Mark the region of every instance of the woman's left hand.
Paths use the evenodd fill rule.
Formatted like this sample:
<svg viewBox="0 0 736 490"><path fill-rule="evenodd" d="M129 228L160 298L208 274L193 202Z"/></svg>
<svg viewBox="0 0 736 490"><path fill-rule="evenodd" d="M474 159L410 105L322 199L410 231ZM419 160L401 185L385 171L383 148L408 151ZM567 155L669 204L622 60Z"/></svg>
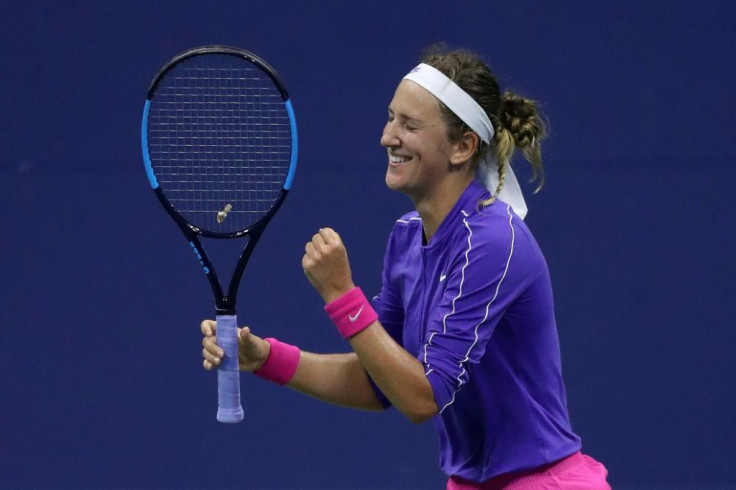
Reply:
<svg viewBox="0 0 736 490"><path fill-rule="evenodd" d="M306 244L305 253L302 259L302 265L305 273L310 283L321 296L326 303L330 303L355 287L352 281L351 272L346 249L339 235L330 228L323 228L313 236L311 241Z"/></svg>

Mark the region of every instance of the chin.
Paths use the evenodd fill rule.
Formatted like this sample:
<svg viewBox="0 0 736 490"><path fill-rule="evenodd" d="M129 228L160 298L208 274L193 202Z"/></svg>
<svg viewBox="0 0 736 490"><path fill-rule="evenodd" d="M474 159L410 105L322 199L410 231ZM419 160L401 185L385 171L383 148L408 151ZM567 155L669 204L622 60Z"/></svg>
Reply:
<svg viewBox="0 0 736 490"><path fill-rule="evenodd" d="M402 186L400 181L388 171L385 178L385 183L388 188L393 191L401 191Z"/></svg>

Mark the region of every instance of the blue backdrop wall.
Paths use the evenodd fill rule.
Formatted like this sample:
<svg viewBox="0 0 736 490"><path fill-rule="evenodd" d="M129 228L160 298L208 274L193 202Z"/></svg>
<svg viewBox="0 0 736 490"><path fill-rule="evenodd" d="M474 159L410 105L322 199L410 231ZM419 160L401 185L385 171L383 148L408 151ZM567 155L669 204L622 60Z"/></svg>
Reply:
<svg viewBox="0 0 736 490"><path fill-rule="evenodd" d="M214 309L208 286L188 247L149 189L140 158L139 127L145 91L159 67L178 52L202 44L229 44L250 49L276 66L290 88L300 128L301 154L293 191L256 250L241 289L238 312L258 331L321 353L348 350L327 320L299 265L304 244L319 226L332 226L345 237L356 281L368 292L377 291L384 242L395 218L411 208L409 201L383 187L386 157L378 142L388 103L401 76L416 63L424 46L439 41L483 53L505 87L539 99L553 129L545 149L548 186L528 199L531 211L527 220L546 254L553 278L571 416L587 452L607 463L614 488L736 488L736 229L729 195L736 181L734 69L736 9L732 1L609 2L373 1L157 1L100 2L72 1L5 1L0 25L0 488L444 488L432 424L413 426L394 411L375 415L333 407L245 375L242 384L247 421L234 427L215 422L215 377L201 369L199 322Z"/></svg>

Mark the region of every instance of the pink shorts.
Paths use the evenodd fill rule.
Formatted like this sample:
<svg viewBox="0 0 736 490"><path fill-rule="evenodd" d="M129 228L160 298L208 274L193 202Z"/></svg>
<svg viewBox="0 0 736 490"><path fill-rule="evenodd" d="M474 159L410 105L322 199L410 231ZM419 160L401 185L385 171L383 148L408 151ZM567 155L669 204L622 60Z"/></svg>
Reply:
<svg viewBox="0 0 736 490"><path fill-rule="evenodd" d="M501 475L481 483L477 483L453 476L448 480L446 490L534 490L610 490L611 488L606 479L608 472L604 465L590 457L579 452L550 465L526 472L512 473Z"/></svg>

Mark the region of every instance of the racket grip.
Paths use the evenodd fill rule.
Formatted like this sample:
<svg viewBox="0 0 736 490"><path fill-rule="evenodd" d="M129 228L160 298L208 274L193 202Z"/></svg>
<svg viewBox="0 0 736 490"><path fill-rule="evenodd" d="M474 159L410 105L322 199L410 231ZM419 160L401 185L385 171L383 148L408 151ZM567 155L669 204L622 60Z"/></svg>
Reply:
<svg viewBox="0 0 736 490"><path fill-rule="evenodd" d="M217 324L216 335L217 344L224 350L224 357L218 371L218 404L217 421L225 423L236 423L242 421L244 417L244 412L241 405L240 396L240 378L238 358L237 315L216 315Z"/></svg>

